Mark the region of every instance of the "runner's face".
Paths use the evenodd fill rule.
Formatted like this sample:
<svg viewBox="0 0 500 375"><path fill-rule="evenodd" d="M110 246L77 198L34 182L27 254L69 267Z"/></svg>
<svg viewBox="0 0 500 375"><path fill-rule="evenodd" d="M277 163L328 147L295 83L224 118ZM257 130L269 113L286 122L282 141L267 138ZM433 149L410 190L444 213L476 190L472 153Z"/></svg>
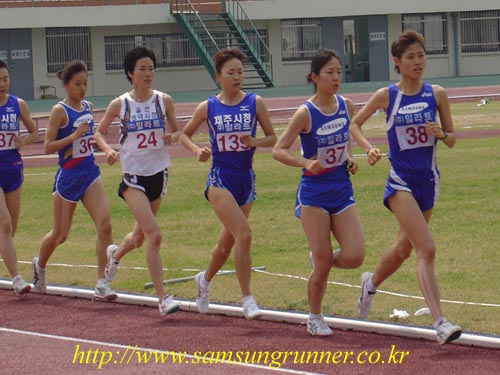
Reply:
<svg viewBox="0 0 500 375"><path fill-rule="evenodd" d="M0 96L4 96L8 94L10 84L10 80L9 71L5 68L0 68Z"/></svg>
<svg viewBox="0 0 500 375"><path fill-rule="evenodd" d="M337 92L340 86L342 79L342 68L340 62L336 57L332 57L327 64L326 64L320 69L319 76L313 74L313 81L316 85L317 91L323 91L329 95L333 94Z"/></svg>
<svg viewBox="0 0 500 375"><path fill-rule="evenodd" d="M231 92L239 92L242 87L244 79L244 75L242 62L238 58L233 58L229 60L222 66L220 74L217 74L217 79L219 82L223 91L230 93Z"/></svg>
<svg viewBox="0 0 500 375"><path fill-rule="evenodd" d="M140 88L150 88L153 82L154 76L155 71L154 64L151 58L147 57L142 58L138 59L135 65L133 73L129 73L129 77L130 77L134 86Z"/></svg>
<svg viewBox="0 0 500 375"><path fill-rule="evenodd" d="M83 100L86 94L88 79L87 74L84 70L80 72L76 73L71 77L70 81L65 84L65 87L69 98L75 101L79 101Z"/></svg>
<svg viewBox="0 0 500 375"><path fill-rule="evenodd" d="M394 62L399 68L402 77L405 77L413 79L418 79L422 76L425 69L426 63L426 54L424 48L418 43L413 43L407 47L407 48L403 53L400 58L394 58Z"/></svg>

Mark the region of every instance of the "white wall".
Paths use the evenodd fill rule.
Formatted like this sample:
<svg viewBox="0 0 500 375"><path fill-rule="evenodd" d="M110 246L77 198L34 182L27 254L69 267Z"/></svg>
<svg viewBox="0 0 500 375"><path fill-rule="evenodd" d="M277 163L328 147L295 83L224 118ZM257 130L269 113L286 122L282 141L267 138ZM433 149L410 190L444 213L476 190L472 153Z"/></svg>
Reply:
<svg viewBox="0 0 500 375"><path fill-rule="evenodd" d="M106 71L105 67L104 44L104 37L112 35L148 34L180 32L175 24L153 24L142 27L137 25L116 27L112 26L93 27L91 32L92 42L92 58L93 68L89 75L87 96L101 96L118 95L130 89L130 84L122 70ZM160 68L156 69L155 88L164 91L187 91L215 89L215 85L205 68L201 67ZM58 97L64 97L64 88L55 73L47 74L45 40L45 28L32 29L34 72L34 97L39 99L41 94L40 85L47 84L56 87Z"/></svg>
<svg viewBox="0 0 500 375"><path fill-rule="evenodd" d="M122 71L107 72L105 68L104 43L104 36L118 35L170 33L181 31L169 13L169 4L156 4L152 5L42 8L3 8L0 12L0 28L32 28L35 97L39 99L41 92L39 85L48 84L56 87L59 96L65 94L62 86L55 74L47 74L46 64L45 37L45 27L68 26L92 26L92 54L93 70L89 76L88 95L117 95L129 89L130 85ZM327 0L261 0L241 3L258 28L268 29L269 44L273 57L273 75L276 86L297 85L305 84L310 62L281 62L281 30L280 19L287 18L388 14L387 42L389 46L401 31L401 13L498 9L498 0L477 0L473 2L462 0L451 2L447 0L419 1L386 0L382 2L369 0L342 2ZM460 61L460 75L500 74L500 54L482 55L461 55L460 51L456 51L451 16L449 22L449 54L445 56L429 56L425 77L434 78L451 76L455 74L455 59ZM204 67L187 67L185 68L158 68L156 76L156 88L165 91L215 90L215 85ZM398 80L399 76L393 69L394 65L389 55L386 62L389 66L390 80Z"/></svg>
<svg viewBox="0 0 500 375"><path fill-rule="evenodd" d="M175 21L170 15L170 9L168 4L145 4L141 5L107 6L71 7L46 7L24 8L1 8L0 15L0 29L20 28L59 27L82 26L113 26L142 24L146 25L170 22L175 23Z"/></svg>
<svg viewBox="0 0 500 375"><path fill-rule="evenodd" d="M386 0L382 1L366 0L347 1L315 0L308 1L300 0L262 0L258 1L244 1L240 3L252 20L265 20L304 17L337 17L359 15L372 15L404 13L442 12L498 9L498 0L478 0L474 1L466 0L423 0L419 1L405 0ZM6 29L15 28L33 28L50 26L54 27L65 26L112 26L142 24L175 23L175 20L171 17L169 4L151 4L112 6L67 7L3 8L0 13L0 28Z"/></svg>
<svg viewBox="0 0 500 375"><path fill-rule="evenodd" d="M500 62L500 53L492 53L490 54L485 54L480 56L474 55L463 55L461 61L461 75L465 76L486 75L495 74L499 74Z"/></svg>
<svg viewBox="0 0 500 375"><path fill-rule="evenodd" d="M422 0L418 1L406 0L385 0L381 1L371 0L335 1L329 0L312 0L308 1L300 0L261 0L257 1L240 2L252 20L255 19L272 19L306 17L337 17L357 15L374 15L400 13L414 13L458 11L479 10L498 9L499 4L498 0L478 0L474 1L466 0Z"/></svg>

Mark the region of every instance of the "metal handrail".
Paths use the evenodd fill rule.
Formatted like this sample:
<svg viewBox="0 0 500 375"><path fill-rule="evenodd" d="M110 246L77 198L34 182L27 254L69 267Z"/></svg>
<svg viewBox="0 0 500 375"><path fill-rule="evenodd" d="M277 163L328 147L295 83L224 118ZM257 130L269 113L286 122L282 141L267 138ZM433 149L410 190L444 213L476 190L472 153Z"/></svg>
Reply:
<svg viewBox="0 0 500 375"><path fill-rule="evenodd" d="M236 23L240 25L241 29L246 32L251 31L258 38L255 42L243 36L254 51L254 55L261 65L265 65L267 73L272 81L272 55L269 48L257 30L255 26L248 16L238 0L172 0L170 7L171 13L182 13L184 17L191 21L195 21L198 25L202 25L204 32L211 43L218 49L217 44L212 37L198 13L222 12L229 15ZM263 52L264 62L261 56L259 52ZM211 5L214 10L211 11Z"/></svg>
<svg viewBox="0 0 500 375"><path fill-rule="evenodd" d="M258 45L257 52L263 51L266 58L265 64L268 72L272 80L273 73L272 72L272 54L269 48L258 31L254 24L248 16L238 0L222 0L223 10L234 16L237 22L242 26L243 30L247 31L249 30L253 31L258 38ZM260 54L257 54L256 57L261 59ZM250 43L253 45L255 43Z"/></svg>
<svg viewBox="0 0 500 375"><path fill-rule="evenodd" d="M170 8L171 13L179 13L183 15L192 21L196 21L197 25L201 26L204 32L203 37L208 39L211 43L212 47L215 47L216 52L219 49L216 42L213 38L207 27L200 16L198 11L199 7L200 1L183 0L172 0ZM195 6L196 3L199 6Z"/></svg>

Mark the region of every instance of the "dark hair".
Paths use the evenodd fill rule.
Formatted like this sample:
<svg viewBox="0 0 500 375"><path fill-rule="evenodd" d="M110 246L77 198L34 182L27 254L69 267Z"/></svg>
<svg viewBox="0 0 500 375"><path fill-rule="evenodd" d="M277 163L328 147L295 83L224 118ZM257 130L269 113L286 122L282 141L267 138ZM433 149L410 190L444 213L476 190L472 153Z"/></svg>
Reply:
<svg viewBox="0 0 500 375"><path fill-rule="evenodd" d="M9 71L10 73L10 70L7 64L7 63L2 60L0 60L0 68L6 68L8 72Z"/></svg>
<svg viewBox="0 0 500 375"><path fill-rule="evenodd" d="M322 48L316 52L311 61L310 72L307 76L307 82L312 84L312 74L319 75L321 70L331 59L336 58L340 63L341 61L339 54L335 51L330 49Z"/></svg>
<svg viewBox="0 0 500 375"><path fill-rule="evenodd" d="M85 72L87 75L87 69L86 64L79 60L74 60L70 62L62 69L63 70L58 71L57 75L60 80L65 84L69 82L74 75L81 72Z"/></svg>
<svg viewBox="0 0 500 375"><path fill-rule="evenodd" d="M238 59L243 63L245 59L243 53L238 49L233 47L224 48L219 50L214 56L213 60L214 60L215 67L217 74L220 74L223 66L226 62L234 58Z"/></svg>
<svg viewBox="0 0 500 375"><path fill-rule="evenodd" d="M153 61L153 67L156 68L156 57L153 51L143 46L137 46L131 50L125 55L124 62L124 70L128 81L132 84L132 80L128 75L133 73L137 62L139 59L147 57Z"/></svg>
<svg viewBox="0 0 500 375"><path fill-rule="evenodd" d="M406 30L400 34L396 40L392 43L391 48L391 53L393 57L400 59L402 55L411 44L417 43L421 45L425 53L425 40L423 36L417 32L413 30ZM400 73L399 67L395 65L394 70L398 73Z"/></svg>

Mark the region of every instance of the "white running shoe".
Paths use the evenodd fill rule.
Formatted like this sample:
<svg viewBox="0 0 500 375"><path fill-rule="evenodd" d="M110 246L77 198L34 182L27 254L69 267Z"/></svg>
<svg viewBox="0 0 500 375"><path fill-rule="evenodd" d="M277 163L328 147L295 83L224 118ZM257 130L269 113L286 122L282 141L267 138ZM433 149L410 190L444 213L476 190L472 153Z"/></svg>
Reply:
<svg viewBox="0 0 500 375"><path fill-rule="evenodd" d="M94 296L98 299L110 301L114 300L117 298L117 294L110 288L108 282L104 280L97 282L94 292Z"/></svg>
<svg viewBox="0 0 500 375"><path fill-rule="evenodd" d="M450 342L459 338L462 332L462 328L459 326L451 324L450 322L443 318L439 325L436 329L437 335L437 340L440 345L446 344Z"/></svg>
<svg viewBox="0 0 500 375"><path fill-rule="evenodd" d="M174 313L178 311L180 307L180 303L175 301L173 297L171 296L165 296L162 301L159 305L159 310L161 315L166 315Z"/></svg>
<svg viewBox="0 0 500 375"><path fill-rule="evenodd" d="M373 274L370 272L364 272L361 276L361 294L357 303L357 312L359 317L365 320L368 316L370 311L372 300L376 292L372 292L368 290L367 285L368 281Z"/></svg>
<svg viewBox="0 0 500 375"><path fill-rule="evenodd" d="M249 320L256 319L260 318L262 316L262 312L259 308L253 297L252 297L243 304L243 313L245 318Z"/></svg>
<svg viewBox="0 0 500 375"><path fill-rule="evenodd" d="M106 281L111 282L113 281L116 275L117 269L118 269L119 261L114 260L113 257L114 252L118 249L118 245L112 244L108 246L106 250L108 261L105 268L105 277Z"/></svg>
<svg viewBox="0 0 500 375"><path fill-rule="evenodd" d="M12 280L13 287L14 291L17 295L21 295L27 293L29 293L32 287L32 285L24 281L24 280L21 275L16 275Z"/></svg>
<svg viewBox="0 0 500 375"><path fill-rule="evenodd" d="M37 292L42 293L46 293L46 289L45 278L46 269L43 269L38 266L38 262L39 258L35 257L32 262L32 278L33 276L32 282L34 286L34 290Z"/></svg>
<svg viewBox="0 0 500 375"><path fill-rule="evenodd" d="M205 273L204 272L200 272L195 276L195 280L197 288L197 297L196 301L197 307L200 313L203 314L207 314L209 310L209 300L208 296L209 290L209 284L205 287L203 287L201 283Z"/></svg>
<svg viewBox="0 0 500 375"><path fill-rule="evenodd" d="M307 330L311 335L316 336L329 336L333 334L333 332L327 324L324 319L323 313L319 318L315 318L315 319L308 318L307 323Z"/></svg>

